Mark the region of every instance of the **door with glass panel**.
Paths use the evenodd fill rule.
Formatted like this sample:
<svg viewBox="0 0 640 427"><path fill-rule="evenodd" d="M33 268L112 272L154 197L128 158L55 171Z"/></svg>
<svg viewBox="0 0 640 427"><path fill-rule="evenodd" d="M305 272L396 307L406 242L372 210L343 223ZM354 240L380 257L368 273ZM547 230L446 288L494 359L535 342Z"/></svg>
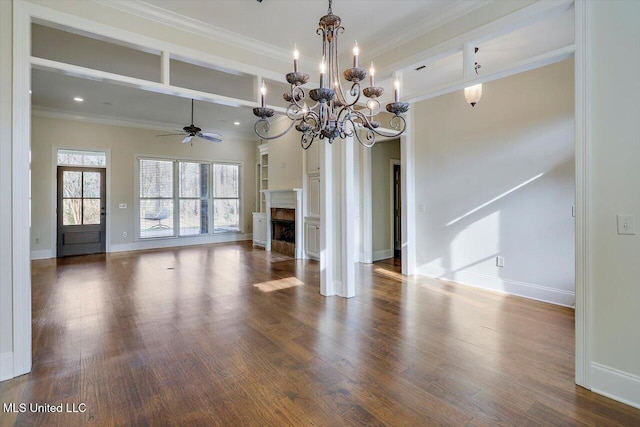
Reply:
<svg viewBox="0 0 640 427"><path fill-rule="evenodd" d="M105 168L94 168L59 166L57 176L57 257L99 253L105 252L106 229L106 222L105 201L106 197Z"/></svg>

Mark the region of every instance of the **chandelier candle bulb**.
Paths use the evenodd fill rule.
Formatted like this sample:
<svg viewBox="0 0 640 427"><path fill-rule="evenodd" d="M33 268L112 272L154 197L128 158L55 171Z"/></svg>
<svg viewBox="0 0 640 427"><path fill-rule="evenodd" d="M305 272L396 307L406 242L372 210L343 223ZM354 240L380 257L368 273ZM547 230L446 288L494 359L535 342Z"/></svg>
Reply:
<svg viewBox="0 0 640 427"><path fill-rule="evenodd" d="M320 88L326 88L326 64L324 56L320 65Z"/></svg>
<svg viewBox="0 0 640 427"><path fill-rule="evenodd" d="M371 62L370 71L369 69L370 77L370 85L371 87L375 87L375 81L374 76L375 74L375 70L373 62Z"/></svg>
<svg viewBox="0 0 640 427"><path fill-rule="evenodd" d="M400 83L399 79L396 78L394 82L394 98L396 103L398 103L400 98Z"/></svg>
<svg viewBox="0 0 640 427"><path fill-rule="evenodd" d="M260 89L261 97L261 106L263 109L266 105L266 95L267 89L265 83L263 79Z"/></svg>
<svg viewBox="0 0 640 427"><path fill-rule="evenodd" d="M293 56L294 71L296 74L299 70L299 52L296 45L294 45Z"/></svg>
<svg viewBox="0 0 640 427"><path fill-rule="evenodd" d="M359 48L356 40L353 50L353 68L358 68L359 66Z"/></svg>

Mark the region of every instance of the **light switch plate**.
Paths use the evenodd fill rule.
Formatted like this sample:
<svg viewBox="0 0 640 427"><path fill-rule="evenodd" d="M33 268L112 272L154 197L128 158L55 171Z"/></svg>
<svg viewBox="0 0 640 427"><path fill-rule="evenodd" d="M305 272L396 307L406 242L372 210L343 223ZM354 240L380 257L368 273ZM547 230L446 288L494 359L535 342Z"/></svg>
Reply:
<svg viewBox="0 0 640 427"><path fill-rule="evenodd" d="M617 230L618 234L625 235L636 235L635 226L635 221L633 215L617 215Z"/></svg>
<svg viewBox="0 0 640 427"><path fill-rule="evenodd" d="M127 204L125 203L119 203L119 209L125 209L127 208Z"/></svg>

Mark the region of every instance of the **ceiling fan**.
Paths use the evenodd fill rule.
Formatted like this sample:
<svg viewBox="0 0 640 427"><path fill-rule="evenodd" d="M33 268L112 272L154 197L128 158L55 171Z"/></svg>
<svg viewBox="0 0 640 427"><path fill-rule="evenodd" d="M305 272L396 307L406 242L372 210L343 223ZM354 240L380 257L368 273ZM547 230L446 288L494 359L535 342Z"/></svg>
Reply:
<svg viewBox="0 0 640 427"><path fill-rule="evenodd" d="M201 128L194 125L193 115L194 109L194 101L195 100L191 99L191 124L182 128L182 130L176 130L176 133L157 135L158 137L163 136L169 136L186 135L182 142L183 143L187 143L191 142L194 137L198 137L209 141L218 143L222 142L222 135L218 133L214 132L202 132Z"/></svg>

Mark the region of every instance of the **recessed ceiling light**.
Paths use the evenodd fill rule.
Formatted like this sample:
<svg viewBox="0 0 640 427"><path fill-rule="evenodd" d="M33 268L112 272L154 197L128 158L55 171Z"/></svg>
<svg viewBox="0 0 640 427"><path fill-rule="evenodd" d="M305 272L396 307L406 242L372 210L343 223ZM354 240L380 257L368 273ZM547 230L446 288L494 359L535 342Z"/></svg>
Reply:
<svg viewBox="0 0 640 427"><path fill-rule="evenodd" d="M235 121L234 124L234 125L239 126L240 124L240 122L239 121Z"/></svg>
<svg viewBox="0 0 640 427"><path fill-rule="evenodd" d="M84 100L83 98L79 97L74 97L73 100L77 102L83 102Z"/></svg>

